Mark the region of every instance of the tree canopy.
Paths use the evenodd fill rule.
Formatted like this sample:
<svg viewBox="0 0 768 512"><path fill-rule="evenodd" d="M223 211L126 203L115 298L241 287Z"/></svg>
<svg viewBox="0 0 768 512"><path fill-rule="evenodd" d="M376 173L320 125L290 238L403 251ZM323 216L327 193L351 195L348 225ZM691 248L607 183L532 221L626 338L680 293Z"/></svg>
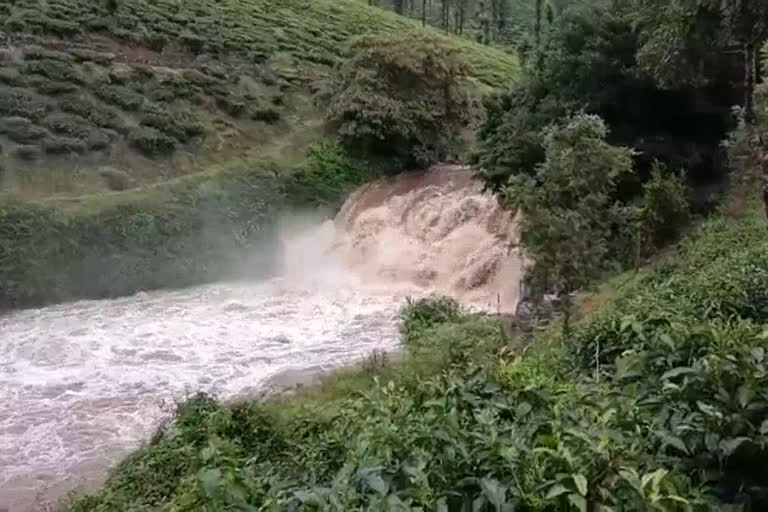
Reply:
<svg viewBox="0 0 768 512"><path fill-rule="evenodd" d="M343 144L353 151L372 156L394 157L403 165L426 165L458 150L460 133L470 120L470 99L462 83L465 77L466 65L454 50L428 37L416 40L397 40L392 38L364 37L353 43L352 56L339 71L331 89L329 104L329 120L336 129Z"/></svg>

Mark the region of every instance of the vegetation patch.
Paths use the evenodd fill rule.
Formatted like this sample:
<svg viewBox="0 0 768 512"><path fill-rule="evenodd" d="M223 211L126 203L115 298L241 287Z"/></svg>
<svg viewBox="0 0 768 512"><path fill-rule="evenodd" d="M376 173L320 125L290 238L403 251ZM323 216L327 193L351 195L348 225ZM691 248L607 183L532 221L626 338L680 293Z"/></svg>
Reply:
<svg viewBox="0 0 768 512"><path fill-rule="evenodd" d="M47 58L39 60L31 60L24 63L24 74L38 74L58 82L63 82L82 83L80 76L69 62Z"/></svg>
<svg viewBox="0 0 768 512"><path fill-rule="evenodd" d="M50 104L44 99L25 89L17 88L6 88L0 87L0 113L10 116L20 116L28 118L32 120L38 120L44 117L50 109Z"/></svg>
<svg viewBox="0 0 768 512"><path fill-rule="evenodd" d="M364 163L351 159L334 146L317 146L310 151L305 162L292 169L269 162L243 162L225 168L186 177L164 184L101 198L96 196L59 202L0 204L0 246L8 249L0 263L0 307L30 306L78 298L93 298L119 296L145 289L182 286L235 277L262 277L272 271L276 221L281 210L298 206L336 208L352 188L376 176L376 171ZM99 172L111 190L132 188L132 180L124 171L102 168ZM61 152L82 151L84 141L58 136ZM20 146L17 151L24 149L28 158L40 156L40 147ZM146 127L157 136L164 137L159 131Z"/></svg>
<svg viewBox="0 0 768 512"><path fill-rule="evenodd" d="M127 133L128 128L117 111L105 106L99 104L85 96L74 94L61 99L59 107L63 112L77 115L89 121L98 126L112 129L120 133Z"/></svg>
<svg viewBox="0 0 768 512"><path fill-rule="evenodd" d="M133 130L130 136L130 141L132 145L147 156L157 156L166 155L172 152L177 146L177 140L154 128L145 126Z"/></svg>
<svg viewBox="0 0 768 512"><path fill-rule="evenodd" d="M96 96L108 103L119 106L124 110L131 112L139 111L143 104L146 98L127 87L119 85L103 85L96 88L94 92Z"/></svg>
<svg viewBox="0 0 768 512"><path fill-rule="evenodd" d="M329 120L337 129L341 142L352 151L368 155L381 155L402 159L404 168L411 165L425 165L447 157L450 152L459 153L461 147L460 132L469 122L471 115L470 97L461 83L466 72L465 63L457 56L457 52L443 46L435 39L402 39L365 38L357 40L353 49L354 55L341 69L331 87L329 102Z"/></svg>
<svg viewBox="0 0 768 512"><path fill-rule="evenodd" d="M765 505L764 428L768 412L760 391L767 384L765 315L749 319L728 314L730 298L709 296L711 286L697 275L712 275L728 266L746 305L756 299L738 276L768 271L764 222L754 210L747 219L718 218L705 223L675 256L620 291L603 311L577 325L566 337L544 332L522 353L513 349L521 342L495 318L469 314L447 299L431 298L410 303L401 314L406 352L403 362L393 366L376 357L357 371L339 373L317 388L266 400L225 405L201 394L179 407L175 421L122 463L101 491L72 501L70 511L138 510L172 503L181 510L248 508L272 504L281 510L343 510L441 507L445 510L688 510L722 510L747 504L760 508ZM709 308L712 313L688 315Z"/></svg>

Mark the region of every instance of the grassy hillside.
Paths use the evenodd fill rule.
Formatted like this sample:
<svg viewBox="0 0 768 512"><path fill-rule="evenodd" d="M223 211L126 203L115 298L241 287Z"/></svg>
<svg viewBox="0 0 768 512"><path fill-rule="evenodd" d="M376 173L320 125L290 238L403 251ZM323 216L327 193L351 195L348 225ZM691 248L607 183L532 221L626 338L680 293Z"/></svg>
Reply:
<svg viewBox="0 0 768 512"><path fill-rule="evenodd" d="M465 314L450 302L432 299L413 304L404 311L402 330L407 351L404 363L391 365L375 357L360 371L338 374L319 387L266 401L224 405L201 396L180 407L176 421L121 464L100 492L74 500L68 511L201 510L641 510L761 510L765 508L768 405L765 397L768 309L768 252L765 223L755 200L744 217L721 216L707 221L656 266L612 281L610 299L563 337L556 327L530 338L512 334L496 319Z"/></svg>
<svg viewBox="0 0 768 512"><path fill-rule="evenodd" d="M192 172L213 161L235 157L258 158L266 152L288 158L305 148L312 137L321 135L321 114L309 99L344 55L349 39L362 34L390 34L400 39L422 31L417 23L351 0L157 0L102 0L19 0L0 4L0 27L5 33L0 48L0 192L37 197L52 194L81 194L141 185ZM470 65L472 79L480 89L501 85L517 67L511 56L464 40L440 35L446 45L458 48ZM118 172L98 173L101 166L115 167Z"/></svg>
<svg viewBox="0 0 768 512"><path fill-rule="evenodd" d="M376 175L369 164L351 160L334 147L314 145L327 139L323 112L313 99L345 54L350 39L361 34L384 34L401 39L424 32L417 23L351 0L116 0L18 0L0 3L0 131L0 309L78 298L115 296L143 289L185 285L228 277L262 275L270 270L268 252L275 249L272 229L281 209L336 204L350 188ZM477 96L503 83L518 67L512 56L428 29L444 45L458 49L470 68L466 86Z"/></svg>

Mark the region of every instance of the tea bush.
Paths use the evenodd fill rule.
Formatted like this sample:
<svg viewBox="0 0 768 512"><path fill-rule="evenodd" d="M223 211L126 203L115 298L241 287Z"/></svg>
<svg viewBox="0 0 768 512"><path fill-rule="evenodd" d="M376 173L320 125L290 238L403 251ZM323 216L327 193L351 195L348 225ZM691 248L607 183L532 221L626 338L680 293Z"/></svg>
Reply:
<svg viewBox="0 0 768 512"><path fill-rule="evenodd" d="M547 331L520 352L501 319L464 312L450 299L431 298L410 302L400 315L406 350L401 363L362 369L351 382L340 376L317 391L227 405L199 396L181 406L173 425L161 430L150 443L124 461L100 492L73 500L70 511L136 511L154 507L182 510L415 510L475 511L634 510L679 511L702 510L763 510L768 504L767 452L768 448L768 336L764 335L767 316L758 313L766 285L766 225L757 213L746 218L718 218L703 223L671 256L622 289L605 309L583 320L565 338Z"/></svg>

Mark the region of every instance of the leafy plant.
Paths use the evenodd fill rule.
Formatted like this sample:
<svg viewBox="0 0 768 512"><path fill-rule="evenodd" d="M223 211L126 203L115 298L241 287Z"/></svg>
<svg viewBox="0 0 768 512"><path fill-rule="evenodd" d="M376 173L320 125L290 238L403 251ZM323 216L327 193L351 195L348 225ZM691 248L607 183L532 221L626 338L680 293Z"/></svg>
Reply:
<svg viewBox="0 0 768 512"><path fill-rule="evenodd" d="M415 40L369 37L363 37L354 42L350 59L340 68L329 94L329 120L335 127L344 146L364 155L382 155L399 158L406 165L424 165L457 153L460 131L470 120L470 101L462 83L468 68L456 51L441 45L439 41L425 37Z"/></svg>
<svg viewBox="0 0 768 512"><path fill-rule="evenodd" d="M549 129L545 136L545 160L537 169L535 176L515 175L504 192L508 201L522 210L520 233L520 244L533 260L525 278L535 297L553 291L560 299L564 315L564 331L568 330L571 311L571 294L591 284L605 268L609 247L609 237L614 226L622 225L624 212L612 202L613 189L618 179L632 171L632 150L612 146L605 141L608 131L603 121L595 116L579 114Z"/></svg>

